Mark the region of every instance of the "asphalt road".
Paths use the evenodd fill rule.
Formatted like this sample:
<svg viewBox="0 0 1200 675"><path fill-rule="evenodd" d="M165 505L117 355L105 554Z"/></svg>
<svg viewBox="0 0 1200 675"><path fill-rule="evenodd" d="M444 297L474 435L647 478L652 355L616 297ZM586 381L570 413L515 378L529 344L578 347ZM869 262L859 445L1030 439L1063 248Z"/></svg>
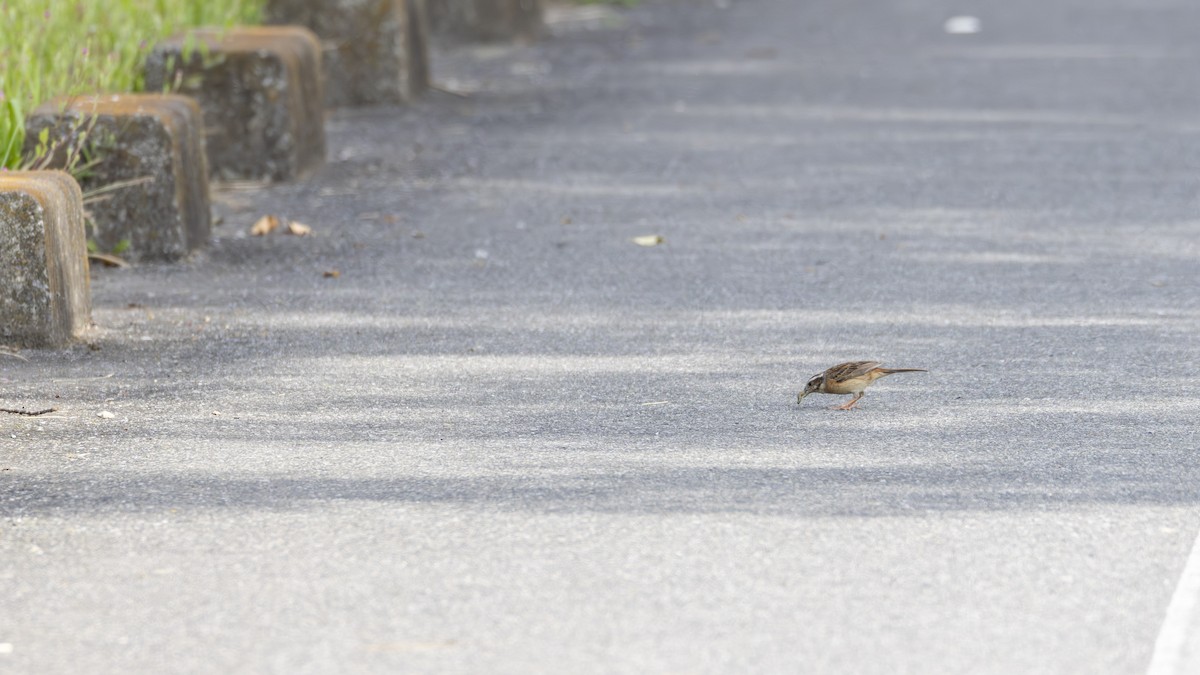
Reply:
<svg viewBox="0 0 1200 675"><path fill-rule="evenodd" d="M564 22L540 45L440 51L434 74L447 89L412 107L339 111L330 118L330 163L308 181L257 190L222 189L217 197L224 220L209 251L184 264L92 271L96 328L80 347L0 359L0 407L61 408L44 418L0 417L0 671L16 673L603 673L1144 673L1187 673L1200 652L1196 574L1186 563L1200 524L1200 372L1200 41L1200 7L1189 0L730 0L647 0L615 22ZM896 375L873 386L856 412L829 411L842 397L794 398L808 377L839 361L868 358L931 372ZM267 212L312 225L313 237L244 235ZM981 32L948 35L943 24L954 15L977 15Z"/></svg>

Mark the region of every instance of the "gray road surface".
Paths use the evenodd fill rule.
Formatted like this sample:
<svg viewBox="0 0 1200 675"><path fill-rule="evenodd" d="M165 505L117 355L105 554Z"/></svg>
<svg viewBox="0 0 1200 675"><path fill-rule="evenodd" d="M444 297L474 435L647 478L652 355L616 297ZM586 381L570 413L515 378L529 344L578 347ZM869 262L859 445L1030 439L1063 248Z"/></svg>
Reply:
<svg viewBox="0 0 1200 675"><path fill-rule="evenodd" d="M1157 672L1187 673L1189 598L1180 580L1199 525L1200 337L1200 7L1189 0L730 0L647 0L617 24L559 23L556 36L536 46L439 52L435 76L467 98L435 93L414 107L343 110L330 118L331 162L308 182L217 195L224 221L210 250L185 264L93 271L96 328L86 346L0 359L0 406L62 409L47 418L0 417L0 671L16 673L1144 673L1163 629L1183 635ZM866 358L931 370L880 381L852 414L827 410L841 398L812 396L797 408L794 395L809 376L839 361ZM265 212L311 224L315 236L252 238L243 233ZM980 34L948 35L942 24L960 13L980 17ZM649 248L630 241L649 234L665 240Z"/></svg>

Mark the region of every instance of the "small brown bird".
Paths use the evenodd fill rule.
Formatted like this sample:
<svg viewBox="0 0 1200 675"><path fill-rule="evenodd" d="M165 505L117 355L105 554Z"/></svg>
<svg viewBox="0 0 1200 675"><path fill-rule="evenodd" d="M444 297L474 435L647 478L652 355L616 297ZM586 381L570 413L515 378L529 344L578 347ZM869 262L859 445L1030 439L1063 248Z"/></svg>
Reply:
<svg viewBox="0 0 1200 675"><path fill-rule="evenodd" d="M797 405L808 395L814 392L828 394L854 394L853 398L845 404L833 408L840 410L849 410L854 408L863 396L865 388L881 377L900 372L927 372L926 369L904 368L883 368L881 362L869 361L853 361L836 365L809 380L804 390L797 394Z"/></svg>

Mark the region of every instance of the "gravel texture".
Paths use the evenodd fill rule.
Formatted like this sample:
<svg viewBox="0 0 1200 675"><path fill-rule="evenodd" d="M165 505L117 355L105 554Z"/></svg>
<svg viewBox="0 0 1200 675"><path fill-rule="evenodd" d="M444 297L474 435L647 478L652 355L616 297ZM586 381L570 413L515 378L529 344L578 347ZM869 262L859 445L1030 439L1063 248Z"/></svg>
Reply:
<svg viewBox="0 0 1200 675"><path fill-rule="evenodd" d="M465 48L433 55L437 91L413 107L342 110L329 120L330 163L307 182L216 195L223 220L208 251L183 264L93 271L95 329L86 346L0 358L0 407L61 408L45 417L0 416L0 646L0 669L26 673L223 673L564 672L1143 673L1200 521L1196 421L1200 408L1200 226L1196 201L1200 148L1200 7L1183 0L940 1L648 0L614 21L552 11L552 36L535 46ZM810 375L851 358L929 369L879 381L853 413L828 410L843 397L794 398ZM311 237L244 235L267 212L311 225ZM977 14L981 33L948 35L947 18Z"/></svg>

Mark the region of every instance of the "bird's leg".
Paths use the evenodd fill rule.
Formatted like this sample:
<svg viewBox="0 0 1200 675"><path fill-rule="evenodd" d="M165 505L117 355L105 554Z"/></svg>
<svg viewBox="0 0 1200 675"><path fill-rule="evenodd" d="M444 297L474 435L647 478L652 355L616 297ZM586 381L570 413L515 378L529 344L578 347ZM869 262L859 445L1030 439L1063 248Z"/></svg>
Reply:
<svg viewBox="0 0 1200 675"><path fill-rule="evenodd" d="M840 406L837 406L833 409L842 410L850 410L855 408L855 407L863 396L865 393L860 391L854 395L852 399L846 403Z"/></svg>

